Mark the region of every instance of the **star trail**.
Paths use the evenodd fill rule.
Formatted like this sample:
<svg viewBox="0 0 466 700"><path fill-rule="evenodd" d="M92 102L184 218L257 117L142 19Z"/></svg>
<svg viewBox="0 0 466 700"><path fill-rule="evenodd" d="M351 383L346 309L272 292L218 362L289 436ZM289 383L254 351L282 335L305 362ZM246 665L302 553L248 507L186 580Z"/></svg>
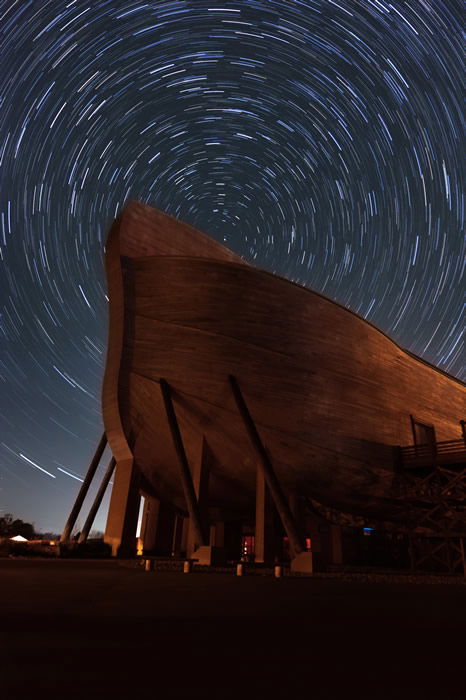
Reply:
<svg viewBox="0 0 466 700"><path fill-rule="evenodd" d="M102 431L100 393L106 346L107 302L102 253L108 225L128 199L138 199L183 219L231 248L253 264L306 285L351 308L409 350L457 377L465 378L461 329L464 199L462 188L462 64L460 3L453 0L242 0L238 2L173 1L161 2L0 0L1 63L0 156L0 512L11 512L45 530L60 531ZM105 503L96 526L103 528Z"/></svg>

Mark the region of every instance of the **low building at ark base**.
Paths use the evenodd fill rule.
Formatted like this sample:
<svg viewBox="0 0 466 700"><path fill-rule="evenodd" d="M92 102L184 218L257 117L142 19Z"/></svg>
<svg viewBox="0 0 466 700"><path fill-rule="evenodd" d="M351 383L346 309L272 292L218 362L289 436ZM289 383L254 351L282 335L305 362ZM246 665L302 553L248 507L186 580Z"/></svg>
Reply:
<svg viewBox="0 0 466 700"><path fill-rule="evenodd" d="M61 539L68 539L88 485L107 440L114 456L80 539L85 539L111 474L115 470L105 535L114 555L127 556L135 552L138 515L142 496L144 504L140 538L144 552L162 556L183 556L207 563L248 557L261 562L289 559L292 570L305 572L332 562L370 563L367 554L389 564L400 558L399 541L414 542L423 535L420 556L425 563L435 551L457 566L465 525L465 384L404 350L364 319L322 295L249 265L222 245L189 226L151 207L136 202L128 204L110 228L106 249L109 308L109 339L102 400L105 433Z"/></svg>

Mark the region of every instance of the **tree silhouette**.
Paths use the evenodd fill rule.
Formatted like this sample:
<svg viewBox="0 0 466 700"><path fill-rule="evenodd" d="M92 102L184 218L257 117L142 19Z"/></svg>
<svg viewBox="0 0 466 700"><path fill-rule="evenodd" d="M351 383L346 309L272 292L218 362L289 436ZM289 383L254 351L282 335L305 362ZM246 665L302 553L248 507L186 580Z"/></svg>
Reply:
<svg viewBox="0 0 466 700"><path fill-rule="evenodd" d="M29 540L34 538L35 534L34 526L32 524L17 518L15 519L13 515L7 512L5 515L0 517L0 537L13 537L19 535Z"/></svg>

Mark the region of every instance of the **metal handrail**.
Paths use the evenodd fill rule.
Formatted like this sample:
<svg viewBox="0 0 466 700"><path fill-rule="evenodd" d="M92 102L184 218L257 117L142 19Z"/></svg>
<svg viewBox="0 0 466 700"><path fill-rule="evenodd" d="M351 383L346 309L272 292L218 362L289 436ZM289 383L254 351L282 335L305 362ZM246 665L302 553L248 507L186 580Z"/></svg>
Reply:
<svg viewBox="0 0 466 700"><path fill-rule="evenodd" d="M453 440L436 442L430 444L416 445L412 445L400 447L400 452L401 462L403 466L407 466L428 460L432 463L439 461L452 455L460 454L464 453L464 458L466 462L466 442L462 438Z"/></svg>

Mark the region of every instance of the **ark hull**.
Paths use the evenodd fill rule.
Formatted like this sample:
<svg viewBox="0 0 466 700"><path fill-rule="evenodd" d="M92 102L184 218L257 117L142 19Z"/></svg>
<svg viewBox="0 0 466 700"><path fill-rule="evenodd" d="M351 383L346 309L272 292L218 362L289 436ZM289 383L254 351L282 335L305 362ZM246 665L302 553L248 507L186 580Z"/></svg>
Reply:
<svg viewBox="0 0 466 700"><path fill-rule="evenodd" d="M234 375L284 493L308 497L343 511L389 520L403 519L406 509L394 490L398 446L413 443L412 418L434 425L438 441L458 438L458 423L465 405L465 385L406 352L365 320L321 295L246 264L233 253L190 227L146 206L134 203L127 207L111 228L106 255L110 310L109 344L103 394L103 411L106 434L117 463L117 483L139 480L146 492L186 514L186 505L177 456L160 387L161 378L168 383L188 464L196 463L201 448L208 455L209 473L208 508L226 512L254 510L258 459L233 396L229 376ZM113 492L107 538L118 537L115 512L126 508L122 487Z"/></svg>

